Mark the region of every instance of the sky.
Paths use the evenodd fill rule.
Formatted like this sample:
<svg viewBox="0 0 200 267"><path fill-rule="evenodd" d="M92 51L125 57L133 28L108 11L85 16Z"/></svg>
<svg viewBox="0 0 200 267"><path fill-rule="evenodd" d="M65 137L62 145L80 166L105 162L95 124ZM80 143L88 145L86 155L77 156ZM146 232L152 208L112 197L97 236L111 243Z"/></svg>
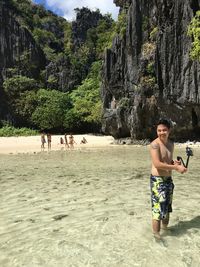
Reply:
<svg viewBox="0 0 200 267"><path fill-rule="evenodd" d="M116 21L119 9L119 8L114 5L113 0L33 0L31 1L38 4L42 4L47 9L52 11L58 15L61 16L70 21L75 19L75 14L74 9L76 8L87 7L92 10L94 10L98 8L102 14L111 13L114 20L115 19Z"/></svg>

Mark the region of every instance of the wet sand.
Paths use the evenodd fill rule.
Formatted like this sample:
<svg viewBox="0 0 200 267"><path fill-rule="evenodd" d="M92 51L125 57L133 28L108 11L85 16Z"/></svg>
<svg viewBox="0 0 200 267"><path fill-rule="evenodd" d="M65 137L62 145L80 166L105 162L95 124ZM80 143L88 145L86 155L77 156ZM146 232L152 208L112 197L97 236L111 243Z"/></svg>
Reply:
<svg viewBox="0 0 200 267"><path fill-rule="evenodd" d="M171 216L170 231L162 234L162 241L156 242L152 236L151 229L151 221L149 179L150 161L148 147L124 146L108 146L99 147L87 147L83 149L67 150L24 154L0 155L0 183L1 187L0 196L0 267L38 267L73 266L80 267L84 266L111 267L130 267L134 266L151 267L159 266L166 267L200 267L200 238L199 187L200 183L199 176L200 148L196 148L189 164L189 172L185 175L174 173L175 192L174 193L173 212ZM185 149L178 147L175 153L185 158Z"/></svg>

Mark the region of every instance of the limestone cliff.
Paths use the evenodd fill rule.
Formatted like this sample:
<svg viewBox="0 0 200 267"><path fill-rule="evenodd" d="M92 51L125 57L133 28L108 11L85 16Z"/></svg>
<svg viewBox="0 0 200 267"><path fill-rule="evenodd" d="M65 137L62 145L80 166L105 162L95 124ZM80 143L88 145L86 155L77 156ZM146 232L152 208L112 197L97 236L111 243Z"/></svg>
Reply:
<svg viewBox="0 0 200 267"><path fill-rule="evenodd" d="M61 58L55 62L50 62L46 69L47 81L49 77L54 77L55 82L52 86L59 89L64 92L73 90L73 88L80 84L82 80L86 77L91 66L92 62L94 62L96 58L94 51L91 49L83 55L79 52L86 46L86 42L88 31L92 29L94 30L97 26L100 20L105 19L102 14L98 11L92 11L85 7L81 9L76 8L76 20L72 21L71 43L71 48L75 57L77 61L77 66L74 66L71 61L75 60L70 55L71 60L65 55ZM84 56L87 58L83 67L81 69L81 60ZM49 83L48 85L49 89L50 87Z"/></svg>
<svg viewBox="0 0 200 267"><path fill-rule="evenodd" d="M72 38L73 42L74 50L76 50L83 44L84 44L87 38L87 33L89 29L97 27L97 26L99 22L103 17L101 13L97 10L98 11L92 11L89 9L85 7L81 8L83 9L75 9L77 12L76 20L72 22Z"/></svg>
<svg viewBox="0 0 200 267"><path fill-rule="evenodd" d="M124 1L116 0L114 2L121 7L121 12L126 6L127 10L127 21L126 34L123 36L116 36L113 42L112 48L106 51L102 76L102 96L104 112L103 113L103 130L106 134L110 134L117 138L130 136L137 139L153 137L153 126L159 117L168 117L172 122L174 126L174 138L179 139L197 138L200 137L200 65L198 61L191 60L190 55L192 40L187 34L188 27L197 10L200 10L200 1L196 0L159 0L131 0Z"/></svg>
<svg viewBox="0 0 200 267"><path fill-rule="evenodd" d="M17 17L15 12L9 4L9 1L4 0L0 0L0 48L1 46L0 53L0 75L4 75L4 69L11 68L15 65L20 64L20 60L23 60L22 57L26 53L28 63L35 66L35 72L31 72L33 76L38 74L38 67L45 67L45 59L44 55L42 51L36 44L31 34L26 27L21 26L17 20Z"/></svg>

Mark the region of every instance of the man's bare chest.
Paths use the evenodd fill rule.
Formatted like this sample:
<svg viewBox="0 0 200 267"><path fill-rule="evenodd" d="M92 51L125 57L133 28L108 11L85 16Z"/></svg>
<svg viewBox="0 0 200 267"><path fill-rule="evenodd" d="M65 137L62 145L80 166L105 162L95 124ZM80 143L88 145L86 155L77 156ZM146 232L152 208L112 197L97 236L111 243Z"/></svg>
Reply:
<svg viewBox="0 0 200 267"><path fill-rule="evenodd" d="M171 147L166 145L160 145L160 156L162 160L162 161L167 162L171 161L172 159L172 154Z"/></svg>

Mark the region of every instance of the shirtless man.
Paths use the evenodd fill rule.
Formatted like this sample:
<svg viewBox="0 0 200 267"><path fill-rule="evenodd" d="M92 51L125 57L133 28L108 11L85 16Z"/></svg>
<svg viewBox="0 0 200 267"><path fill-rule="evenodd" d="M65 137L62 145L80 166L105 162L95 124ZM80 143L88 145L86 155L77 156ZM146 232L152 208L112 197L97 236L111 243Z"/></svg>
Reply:
<svg viewBox="0 0 200 267"><path fill-rule="evenodd" d="M151 189L152 211L152 228L155 238L160 238L160 233L161 223L162 221L162 228L166 230L169 222L169 213L172 212L172 201L174 185L171 175L173 170L183 174L188 170L185 167L181 165L180 161L173 161L173 157L174 145L168 138L170 133L170 125L169 121L165 119L161 119L157 125L157 139L153 140L150 146L150 152L152 161L152 165L150 181Z"/></svg>

